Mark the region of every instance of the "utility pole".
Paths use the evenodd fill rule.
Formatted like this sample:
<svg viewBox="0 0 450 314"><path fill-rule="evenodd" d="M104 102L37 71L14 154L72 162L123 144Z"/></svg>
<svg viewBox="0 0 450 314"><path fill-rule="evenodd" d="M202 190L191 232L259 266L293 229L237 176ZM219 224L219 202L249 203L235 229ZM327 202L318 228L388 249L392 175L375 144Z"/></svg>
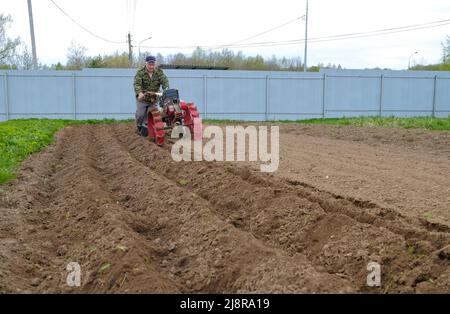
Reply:
<svg viewBox="0 0 450 314"><path fill-rule="evenodd" d="M129 64L131 68L133 64L133 57L132 46L133 48L131 41L131 35L129 31L128 34L128 38L129 54Z"/></svg>
<svg viewBox="0 0 450 314"><path fill-rule="evenodd" d="M30 26L31 42L32 46L33 64L33 69L37 70L37 57L35 39L34 30L34 26L32 9L32 5L31 0L28 0L28 4L29 22Z"/></svg>
<svg viewBox="0 0 450 314"><path fill-rule="evenodd" d="M308 3L309 5L308 0L306 2L306 8L305 25L305 44L304 61L304 72L307 72L307 60L308 36L308 10L309 8Z"/></svg>

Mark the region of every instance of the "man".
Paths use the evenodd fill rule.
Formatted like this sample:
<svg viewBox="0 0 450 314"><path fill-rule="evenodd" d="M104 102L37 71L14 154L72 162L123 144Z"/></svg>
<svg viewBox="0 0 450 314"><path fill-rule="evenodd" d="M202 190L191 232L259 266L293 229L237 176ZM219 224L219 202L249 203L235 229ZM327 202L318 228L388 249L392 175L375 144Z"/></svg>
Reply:
<svg viewBox="0 0 450 314"><path fill-rule="evenodd" d="M155 93L159 91L161 85L163 90L170 88L168 79L162 70L156 66L156 58L153 56L147 56L145 60L146 62L145 66L137 71L134 81L134 87L136 98L136 113L135 117L136 119L137 133L139 134L146 115L146 110L148 106L156 106L158 99Z"/></svg>

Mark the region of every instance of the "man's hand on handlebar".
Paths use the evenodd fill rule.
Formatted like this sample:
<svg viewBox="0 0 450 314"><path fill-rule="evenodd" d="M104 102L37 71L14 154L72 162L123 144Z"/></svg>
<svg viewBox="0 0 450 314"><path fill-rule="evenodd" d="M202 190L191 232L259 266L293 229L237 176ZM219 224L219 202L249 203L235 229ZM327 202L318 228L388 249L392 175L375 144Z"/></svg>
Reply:
<svg viewBox="0 0 450 314"><path fill-rule="evenodd" d="M146 92L146 95L155 96L160 96L160 98L163 94L164 93L158 92Z"/></svg>
<svg viewBox="0 0 450 314"><path fill-rule="evenodd" d="M157 96L161 97L163 94L164 93L156 92L147 91L145 92L140 92L138 95L138 100L141 101L145 100L145 97L148 96Z"/></svg>

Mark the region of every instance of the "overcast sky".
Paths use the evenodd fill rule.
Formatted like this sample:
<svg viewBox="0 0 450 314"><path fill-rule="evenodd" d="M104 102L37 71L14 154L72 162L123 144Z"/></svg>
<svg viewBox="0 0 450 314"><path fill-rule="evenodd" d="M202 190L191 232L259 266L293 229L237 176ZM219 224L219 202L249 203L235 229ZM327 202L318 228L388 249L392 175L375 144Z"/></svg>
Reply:
<svg viewBox="0 0 450 314"><path fill-rule="evenodd" d="M305 13L306 0L262 0L258 1L240 0L169 0L159 1L137 0L53 0L78 22L96 34L111 41L125 41L127 32L131 31L135 45L149 36L154 37L142 45L152 46L185 46L198 45L205 46L228 44L259 33L301 16ZM310 0L309 33L310 38L367 31L425 23L439 20L450 19L450 0ZM371 37L309 44L308 65L316 65L320 62L340 64L346 68L384 67L395 69L403 69L407 67L410 55L416 51L420 52L412 58L412 62L437 63L442 55L441 44L450 33L450 25L435 28ZM127 44L111 44L96 38L81 29L55 7L50 0L33 0L33 8L38 58L44 63L66 62L67 49L73 40L87 47L89 55L107 54L117 50L121 52L128 51ZM10 36L19 36L31 47L26 0L0 0L2 13L11 15L14 21L9 32ZM304 21L299 20L282 28L253 39L248 42L279 41L304 38L305 28ZM282 56L304 56L304 43L293 45L234 49L243 51L247 55L261 54L266 57L273 55ZM160 52L165 55L179 52L190 53L193 49L151 49L152 53ZM137 2L134 15L133 2Z"/></svg>

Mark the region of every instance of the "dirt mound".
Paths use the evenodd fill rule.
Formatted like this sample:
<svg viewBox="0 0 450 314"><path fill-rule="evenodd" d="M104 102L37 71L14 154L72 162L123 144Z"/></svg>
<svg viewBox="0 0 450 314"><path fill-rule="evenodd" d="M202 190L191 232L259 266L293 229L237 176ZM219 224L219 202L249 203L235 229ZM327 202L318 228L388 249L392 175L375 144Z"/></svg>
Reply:
<svg viewBox="0 0 450 314"><path fill-rule="evenodd" d="M295 179L257 173L248 165L208 162L174 162L170 155L170 146L160 148L133 134L132 125L70 126L60 132L54 145L24 163L18 180L5 188L0 205L0 291L9 292L304 292L450 292L450 261L447 254L450 241L450 229L445 225L431 223L376 204L330 193ZM367 264L372 261L381 264L382 288L366 287ZM82 287L70 288L66 283L68 262L79 262L82 273Z"/></svg>

